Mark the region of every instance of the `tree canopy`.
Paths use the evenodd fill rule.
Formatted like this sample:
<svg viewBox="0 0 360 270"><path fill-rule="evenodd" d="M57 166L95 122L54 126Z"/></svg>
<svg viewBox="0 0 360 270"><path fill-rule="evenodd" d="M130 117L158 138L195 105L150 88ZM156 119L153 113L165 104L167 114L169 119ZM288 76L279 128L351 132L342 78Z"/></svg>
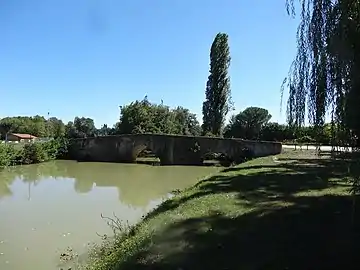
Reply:
<svg viewBox="0 0 360 270"><path fill-rule="evenodd" d="M4 135L4 133L12 132L17 133L21 133L30 134L39 137L60 137L65 135L65 128L64 123L59 118L53 117L47 120L42 116L37 115L32 117L24 116L10 117L6 117L0 120L0 124L1 128L0 132Z"/></svg>
<svg viewBox="0 0 360 270"><path fill-rule="evenodd" d="M271 118L271 116L267 110L263 108L255 107L248 107L243 111L231 117L230 122L226 129L227 136L239 137L247 139L259 139L260 132L263 127Z"/></svg>
<svg viewBox="0 0 360 270"><path fill-rule="evenodd" d="M93 119L86 117L75 117L73 121L68 122L65 127L65 132L67 137L72 138L81 138L92 137L98 135L98 131L95 126L94 121Z"/></svg>
<svg viewBox="0 0 360 270"><path fill-rule="evenodd" d="M198 135L200 134L200 126L195 114L191 113L188 109L179 106L178 108L173 109L163 104L159 104L151 103L146 97L142 100L138 100L127 105L121 107L120 120L115 127L115 133L118 134L151 133L166 134Z"/></svg>

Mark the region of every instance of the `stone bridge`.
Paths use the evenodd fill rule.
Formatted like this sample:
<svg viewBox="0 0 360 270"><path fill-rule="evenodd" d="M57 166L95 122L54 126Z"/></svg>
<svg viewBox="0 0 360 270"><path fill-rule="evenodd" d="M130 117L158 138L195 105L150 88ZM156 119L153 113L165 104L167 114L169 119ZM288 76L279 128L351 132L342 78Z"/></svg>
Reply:
<svg viewBox="0 0 360 270"><path fill-rule="evenodd" d="M277 142L257 141L253 141L238 139L212 137L172 135L146 134L132 134L130 135L123 135L95 137L73 140L69 153L71 158L78 160L113 162L134 162L139 154L146 149L150 149L160 160L162 165L197 165L202 164L202 159L206 153L221 153L226 155L231 161L238 162L242 160L245 154L244 150L247 149L253 157L258 157L279 154L282 150L282 144Z"/></svg>

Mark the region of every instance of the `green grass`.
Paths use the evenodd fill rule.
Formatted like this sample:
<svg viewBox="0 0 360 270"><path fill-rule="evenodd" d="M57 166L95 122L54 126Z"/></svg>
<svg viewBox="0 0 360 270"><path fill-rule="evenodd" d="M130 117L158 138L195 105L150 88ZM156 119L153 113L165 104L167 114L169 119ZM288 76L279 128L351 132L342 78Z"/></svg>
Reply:
<svg viewBox="0 0 360 270"><path fill-rule="evenodd" d="M318 157L308 152L289 151L275 158L271 157L261 158L227 169L218 174L203 180L196 185L181 192L172 199L165 202L149 214L136 226L123 236L118 236L113 240L96 249L88 268L101 270L130 269L241 269L249 270L258 269L357 269L359 265L359 240L359 214L353 220L352 199L348 192L349 186L345 180L349 161L328 159L328 157Z"/></svg>

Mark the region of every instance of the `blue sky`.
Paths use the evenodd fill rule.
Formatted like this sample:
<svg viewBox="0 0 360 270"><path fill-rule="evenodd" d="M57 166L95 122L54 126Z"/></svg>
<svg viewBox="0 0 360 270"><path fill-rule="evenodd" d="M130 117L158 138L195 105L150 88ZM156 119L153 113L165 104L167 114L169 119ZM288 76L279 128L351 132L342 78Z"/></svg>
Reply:
<svg viewBox="0 0 360 270"><path fill-rule="evenodd" d="M298 21L290 18L286 13L285 0L226 0L222 1L210 0L75 0L1 0L0 5L0 92L3 101L0 108L0 117L20 115L47 115L59 117L66 122L77 116L93 117L97 126L104 124L113 124L119 119L119 105L123 105L147 95L150 101L155 102L162 100L171 107L181 105L196 113L201 121L201 110L209 67L209 52L212 41L218 32L225 32L229 35L232 60L230 70L232 94L237 113L248 106L259 106L268 109L273 116L272 121L285 122L285 108L280 114L280 86L295 55L295 35Z"/></svg>

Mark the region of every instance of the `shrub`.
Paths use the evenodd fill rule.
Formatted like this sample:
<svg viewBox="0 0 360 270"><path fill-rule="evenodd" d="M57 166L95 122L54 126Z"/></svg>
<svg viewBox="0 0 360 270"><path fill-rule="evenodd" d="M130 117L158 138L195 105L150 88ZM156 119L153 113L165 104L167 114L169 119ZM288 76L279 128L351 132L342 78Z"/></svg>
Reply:
<svg viewBox="0 0 360 270"><path fill-rule="evenodd" d="M220 137L218 136L213 134L213 133L209 131L207 132L202 136L209 137Z"/></svg>
<svg viewBox="0 0 360 270"><path fill-rule="evenodd" d="M317 141L309 136L304 136L294 141L298 142L296 143L313 143Z"/></svg>
<svg viewBox="0 0 360 270"><path fill-rule="evenodd" d="M28 143L22 146L20 145L15 145L8 143L0 145L0 167L4 167L21 164L30 164L42 162L54 159L65 156L67 152L68 146L67 140L62 138L56 139L44 142L36 142Z"/></svg>
<svg viewBox="0 0 360 270"><path fill-rule="evenodd" d="M21 150L20 150L16 148L12 145L8 144L0 144L0 168L14 165L21 164L22 155Z"/></svg>
<svg viewBox="0 0 360 270"><path fill-rule="evenodd" d="M45 142L41 143L42 151L43 152L47 155L47 159L55 159L58 157L59 147L60 149L60 144L58 140L52 140Z"/></svg>
<svg viewBox="0 0 360 270"><path fill-rule="evenodd" d="M55 140L58 143L54 146L57 147L57 156L54 158L63 158L67 156L68 154L69 145L70 143L68 139L64 137L60 137Z"/></svg>
<svg viewBox="0 0 360 270"><path fill-rule="evenodd" d="M43 162L49 160L49 156L47 151L46 146L47 143L29 143L24 145L22 158L23 158L22 163L25 164L29 164Z"/></svg>

